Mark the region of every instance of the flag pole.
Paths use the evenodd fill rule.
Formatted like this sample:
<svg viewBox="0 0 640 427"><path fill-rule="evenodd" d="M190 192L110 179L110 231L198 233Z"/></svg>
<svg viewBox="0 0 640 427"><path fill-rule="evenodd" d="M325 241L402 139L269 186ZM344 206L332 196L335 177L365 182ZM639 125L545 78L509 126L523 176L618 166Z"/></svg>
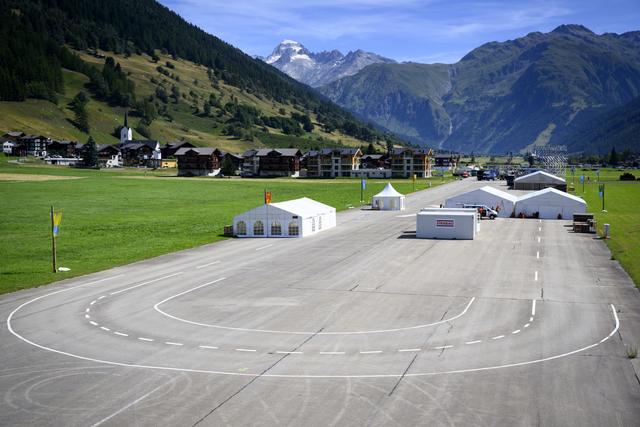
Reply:
<svg viewBox="0 0 640 427"><path fill-rule="evenodd" d="M51 229L52 251L52 265L53 273L57 273L57 262L56 245L54 229L54 208L52 204L50 213L51 221Z"/></svg>

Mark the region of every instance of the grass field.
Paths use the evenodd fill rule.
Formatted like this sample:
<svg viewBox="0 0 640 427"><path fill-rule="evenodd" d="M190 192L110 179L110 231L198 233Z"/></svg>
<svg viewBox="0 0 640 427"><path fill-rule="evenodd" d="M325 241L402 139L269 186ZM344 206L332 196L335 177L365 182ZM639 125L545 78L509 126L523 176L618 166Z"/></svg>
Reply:
<svg viewBox="0 0 640 427"><path fill-rule="evenodd" d="M574 179L569 171L567 179L568 185L575 181L575 194L585 199L589 207L589 211L594 213L598 223L598 228L601 236L604 222L610 224L610 238L606 242L612 253L613 257L619 261L635 282L636 286L640 287L640 181L630 182L618 181L622 171L611 169L601 169L599 179L594 171L587 171L576 169ZM606 212L602 212L602 200L599 196L598 191L600 182L605 184L605 206ZM580 175L585 175L584 191L579 179ZM640 170L630 170L636 177L640 176Z"/></svg>
<svg viewBox="0 0 640 427"><path fill-rule="evenodd" d="M281 179L264 180L254 179L227 179L162 177L172 172L147 172L134 169L92 171L34 164L16 165L3 158L0 162L0 175L10 179L0 181L1 210L3 219L0 225L0 293L10 292L116 266L151 257L220 240L223 226L230 224L234 215L262 203L264 189L272 191L274 202L305 196L313 198L342 210L360 204L359 180L344 179L326 180ZM71 268L67 273L51 273L51 252L49 211L51 204L63 212L58 248L59 266ZM368 199L387 183L382 180L369 180L364 197ZM399 192L407 193L413 190L412 180L392 180ZM417 182L417 189L426 189L427 179ZM443 180L434 177L432 184L437 186ZM57 177L78 177L82 179L53 179ZM40 174L47 180L34 180Z"/></svg>

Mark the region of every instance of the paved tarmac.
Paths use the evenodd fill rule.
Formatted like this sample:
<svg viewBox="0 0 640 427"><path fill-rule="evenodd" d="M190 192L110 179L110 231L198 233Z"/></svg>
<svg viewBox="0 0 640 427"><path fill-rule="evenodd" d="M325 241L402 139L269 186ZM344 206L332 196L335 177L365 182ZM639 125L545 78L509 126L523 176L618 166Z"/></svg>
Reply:
<svg viewBox="0 0 640 427"><path fill-rule="evenodd" d="M441 204L446 197L483 184L470 178L408 196L406 212L354 210L338 214L338 227L304 239L234 239L168 255L0 298L0 313L7 321L0 333L0 425L432 425L515 425L636 426L640 417L639 364L627 357L628 347L640 343L640 299L632 281L612 258L604 243L591 235L572 234L567 221L506 219L482 222L480 235L473 241L415 240L415 213L422 207Z"/></svg>

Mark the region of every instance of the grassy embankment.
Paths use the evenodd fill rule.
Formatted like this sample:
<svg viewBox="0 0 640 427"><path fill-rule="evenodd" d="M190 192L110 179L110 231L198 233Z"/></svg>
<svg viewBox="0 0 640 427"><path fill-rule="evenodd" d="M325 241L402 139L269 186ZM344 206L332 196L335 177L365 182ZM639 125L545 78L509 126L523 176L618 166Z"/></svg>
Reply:
<svg viewBox="0 0 640 427"><path fill-rule="evenodd" d="M305 196L310 197L343 210L360 204L360 181L349 179L321 180L286 179L221 179L169 177L167 172L146 172L134 169L92 171L34 164L15 165L2 158L0 162L0 195L3 220L0 224L0 293L10 292L96 271L175 251L221 240L224 225L230 224L234 215L261 204L264 190L272 191L274 202ZM71 272L51 274L49 209L52 204L63 213L61 231L58 241L59 266L69 267ZM364 198L369 199L387 183L383 180L369 180ZM413 189L412 180L392 180L399 192L408 193ZM429 184L423 179L417 183L416 189L423 189ZM35 181L44 175L53 176L57 180ZM432 184L437 185L444 181L433 177ZM66 177L80 177L76 179L59 179Z"/></svg>
<svg viewBox="0 0 640 427"><path fill-rule="evenodd" d="M575 185L575 194L584 198L588 205L589 211L594 213L598 223L599 234L602 235L603 225L606 223L610 224L610 238L606 242L614 258L619 261L635 282L640 288L640 181L620 181L619 176L624 172L613 169L601 169L598 182L595 171L576 169L574 179ZM605 206L606 212L602 212L602 201L598 193L599 183L605 183ZM585 175L584 191L579 179L580 175ZM567 183L572 184L572 176L570 171L567 175ZM630 170L636 177L640 176L640 171Z"/></svg>

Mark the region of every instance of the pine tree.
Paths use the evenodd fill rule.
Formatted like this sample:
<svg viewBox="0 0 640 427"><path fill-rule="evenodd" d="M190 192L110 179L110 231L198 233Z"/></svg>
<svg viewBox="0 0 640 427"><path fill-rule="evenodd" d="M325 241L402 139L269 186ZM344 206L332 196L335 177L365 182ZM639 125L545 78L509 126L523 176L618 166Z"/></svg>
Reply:
<svg viewBox="0 0 640 427"><path fill-rule="evenodd" d="M235 174L235 168L232 161L231 160L228 156L225 156L222 162L221 167L221 171L223 175L227 176L231 176Z"/></svg>
<svg viewBox="0 0 640 427"><path fill-rule="evenodd" d="M610 165L615 166L618 164L619 160L618 155L616 151L615 147L613 147L610 153L609 158L609 163Z"/></svg>
<svg viewBox="0 0 640 427"><path fill-rule="evenodd" d="M91 168L98 166L98 153L97 146L95 142L90 135L89 138L83 149L83 166Z"/></svg>
<svg viewBox="0 0 640 427"><path fill-rule="evenodd" d="M83 91L80 91L73 99L71 103L72 110L75 116L75 126L80 130L85 133L89 133L90 129L88 112L86 110L86 104L88 103L88 99L86 95Z"/></svg>

